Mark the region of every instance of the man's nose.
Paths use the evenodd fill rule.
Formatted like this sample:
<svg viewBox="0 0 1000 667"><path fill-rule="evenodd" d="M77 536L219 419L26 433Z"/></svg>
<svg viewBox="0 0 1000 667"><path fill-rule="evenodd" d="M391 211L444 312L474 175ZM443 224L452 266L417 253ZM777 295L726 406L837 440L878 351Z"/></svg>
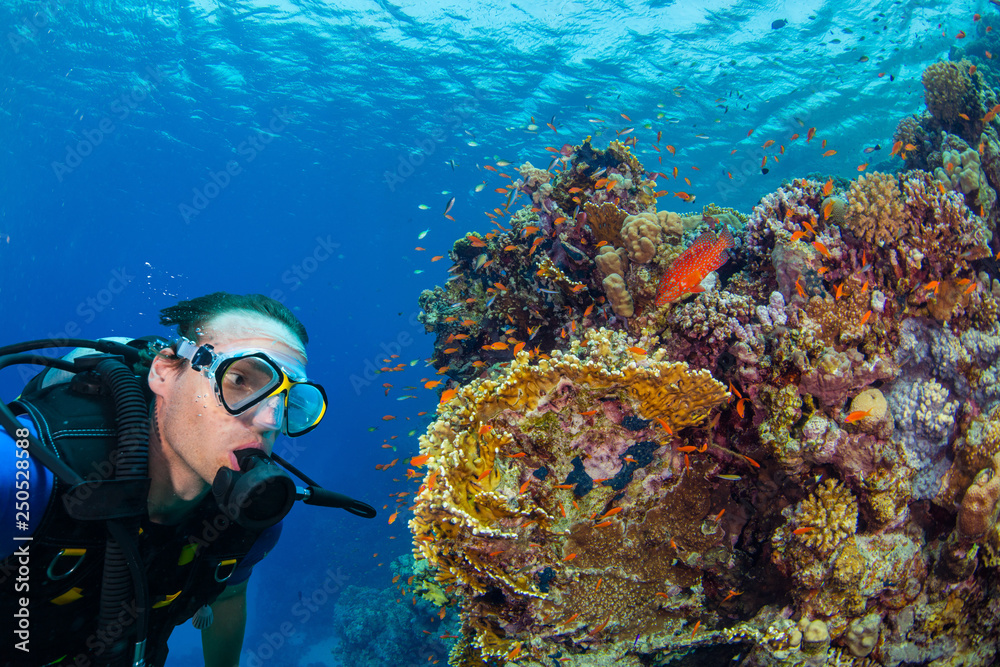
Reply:
<svg viewBox="0 0 1000 667"><path fill-rule="evenodd" d="M271 397L257 405L254 412L253 425L263 431L277 431L281 429L284 418L284 393Z"/></svg>

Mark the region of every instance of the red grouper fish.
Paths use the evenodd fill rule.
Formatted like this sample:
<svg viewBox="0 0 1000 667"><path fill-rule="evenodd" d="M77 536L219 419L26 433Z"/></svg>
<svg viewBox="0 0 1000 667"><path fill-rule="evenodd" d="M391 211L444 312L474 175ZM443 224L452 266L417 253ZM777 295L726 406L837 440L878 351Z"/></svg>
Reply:
<svg viewBox="0 0 1000 667"><path fill-rule="evenodd" d="M705 291L700 284L708 274L722 266L730 258L727 250L735 245L734 239L727 227L717 237L712 231L705 231L685 250L673 261L661 279L657 290L656 307L675 301L685 294Z"/></svg>

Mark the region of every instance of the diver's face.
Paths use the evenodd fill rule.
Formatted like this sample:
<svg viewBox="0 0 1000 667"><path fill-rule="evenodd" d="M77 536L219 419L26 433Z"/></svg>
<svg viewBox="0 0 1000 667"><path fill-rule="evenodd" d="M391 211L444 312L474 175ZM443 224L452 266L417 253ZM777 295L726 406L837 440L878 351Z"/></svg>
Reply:
<svg viewBox="0 0 1000 667"><path fill-rule="evenodd" d="M176 473L192 473L210 485L221 467L239 469L234 453L240 449L255 448L270 454L281 425L272 418L274 400L264 402L239 415L230 415L216 397L213 381L202 373L193 370L186 361L177 372L168 371L163 381L151 385L158 398L158 409L161 440L166 458ZM275 359L292 374L304 376L306 359L304 348L296 336L283 325L263 316L245 313L230 313L218 317L205 327L205 334L197 343L211 343L216 353L224 355L251 349L259 349L274 354Z"/></svg>

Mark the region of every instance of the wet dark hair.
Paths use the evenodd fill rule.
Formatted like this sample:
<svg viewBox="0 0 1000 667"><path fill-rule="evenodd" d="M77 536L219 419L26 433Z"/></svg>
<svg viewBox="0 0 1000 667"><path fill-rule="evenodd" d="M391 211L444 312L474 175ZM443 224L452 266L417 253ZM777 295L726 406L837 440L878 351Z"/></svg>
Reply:
<svg viewBox="0 0 1000 667"><path fill-rule="evenodd" d="M179 335L196 342L203 338L198 334L214 319L227 313L244 313L261 315L286 326L304 345L308 343L308 336L305 327L289 309L279 302L271 298L260 294L236 295L224 292L217 292L179 303L161 310L160 323L166 326L176 326ZM185 361L175 356L175 348L171 345L157 353L168 361L168 365L176 371ZM140 365L147 372L157 352L151 349L140 354L141 360Z"/></svg>
<svg viewBox="0 0 1000 667"><path fill-rule="evenodd" d="M217 292L182 302L160 310L160 323L165 326L177 326L178 334L192 341L197 341L202 337L197 334L212 320L224 314L242 312L261 315L284 325L297 336L303 345L308 344L308 337L305 327L289 309L279 302L271 298L260 294L236 295L224 292Z"/></svg>

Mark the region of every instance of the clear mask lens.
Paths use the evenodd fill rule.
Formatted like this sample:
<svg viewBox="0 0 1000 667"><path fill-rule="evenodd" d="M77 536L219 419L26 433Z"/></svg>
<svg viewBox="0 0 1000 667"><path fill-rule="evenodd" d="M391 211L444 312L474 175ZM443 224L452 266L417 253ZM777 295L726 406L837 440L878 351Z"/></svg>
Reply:
<svg viewBox="0 0 1000 667"><path fill-rule="evenodd" d="M284 422L285 412L285 407L284 392L263 401L254 408L254 417L253 424L258 427L263 429L276 431L281 429Z"/></svg>
<svg viewBox="0 0 1000 667"><path fill-rule="evenodd" d="M236 360L226 368L221 380L220 389L223 401L230 410L237 412L268 394L281 384L282 378L278 372L269 364L259 357L245 357Z"/></svg>
<svg viewBox="0 0 1000 667"><path fill-rule="evenodd" d="M298 434L314 426L323 415L325 408L325 398L320 390L315 386L308 384L296 384L291 387L288 393L287 406L288 425L287 429L290 435Z"/></svg>

